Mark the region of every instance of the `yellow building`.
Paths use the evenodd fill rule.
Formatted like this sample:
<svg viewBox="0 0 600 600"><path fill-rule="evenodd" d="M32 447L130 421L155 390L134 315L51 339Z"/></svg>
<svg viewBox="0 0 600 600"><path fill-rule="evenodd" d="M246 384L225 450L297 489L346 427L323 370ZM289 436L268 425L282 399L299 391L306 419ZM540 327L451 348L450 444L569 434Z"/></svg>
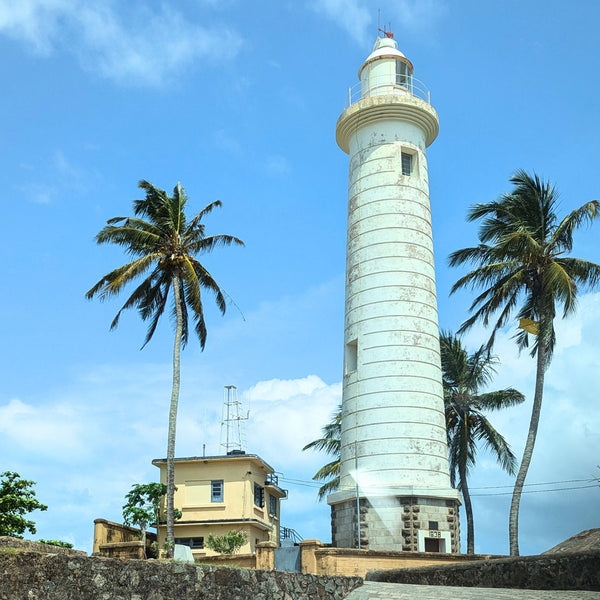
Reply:
<svg viewBox="0 0 600 600"><path fill-rule="evenodd" d="M175 543L190 546L195 559L216 554L205 546L209 535L220 536L232 530L248 532L248 543L238 551L242 554L254 553L257 543L267 541L279 544L280 534L280 501L288 493L279 487L277 478L272 467L257 455L235 450L223 456L176 458L174 475L176 490L174 500L175 507L181 510L183 516L175 522ZM152 464L160 468L160 481L166 484L167 474L166 459L155 459ZM166 538L166 524L161 522L158 528L158 543L161 548Z"/></svg>

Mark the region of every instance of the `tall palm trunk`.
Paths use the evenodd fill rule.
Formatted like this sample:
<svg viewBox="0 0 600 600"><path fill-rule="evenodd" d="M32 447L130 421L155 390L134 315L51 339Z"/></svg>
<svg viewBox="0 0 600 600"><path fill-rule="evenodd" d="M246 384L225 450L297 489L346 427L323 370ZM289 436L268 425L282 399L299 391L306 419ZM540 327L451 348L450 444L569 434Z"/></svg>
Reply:
<svg viewBox="0 0 600 600"><path fill-rule="evenodd" d="M537 434L542 404L546 362L546 339L541 335L538 342L535 390L531 417L528 434L522 459L515 483L510 510L509 523L510 556L519 556L518 528L519 508L523 488L532 457ZM542 332L542 323L540 323L540 335Z"/></svg>
<svg viewBox="0 0 600 600"><path fill-rule="evenodd" d="M474 522L472 506L468 487L466 470L463 465L459 468L460 482L460 489L462 493L467 521L467 554L474 554Z"/></svg>
<svg viewBox="0 0 600 600"><path fill-rule="evenodd" d="M175 339L173 353L173 374L172 393L169 414L167 458L167 533L166 537L168 557L172 559L174 542L174 493L175 489L174 470L176 427L180 382L180 357L183 319L179 286L181 281L176 273L173 277L173 286L176 321Z"/></svg>
<svg viewBox="0 0 600 600"><path fill-rule="evenodd" d="M140 525L141 535L141 539L143 546L143 557L147 559L146 543L147 545L147 527L146 522L142 522Z"/></svg>

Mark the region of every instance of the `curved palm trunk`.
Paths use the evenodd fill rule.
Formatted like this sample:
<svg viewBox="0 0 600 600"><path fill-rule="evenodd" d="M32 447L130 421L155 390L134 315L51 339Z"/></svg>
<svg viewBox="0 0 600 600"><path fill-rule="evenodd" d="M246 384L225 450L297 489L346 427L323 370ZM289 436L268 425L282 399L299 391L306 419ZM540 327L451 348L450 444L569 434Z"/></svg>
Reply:
<svg viewBox="0 0 600 600"><path fill-rule="evenodd" d="M173 356L173 374L172 393L169 414L167 455L167 513L166 517L167 525L167 533L166 537L167 547L167 556L172 559L174 542L174 493L175 489L174 476L175 443L176 433L176 424L180 383L180 356L183 318L180 301L179 276L173 275L173 287L176 317L176 326Z"/></svg>
<svg viewBox="0 0 600 600"><path fill-rule="evenodd" d="M467 476L463 465L459 470L460 480L460 489L462 493L467 522L467 554L474 554L474 522L472 506L467 481Z"/></svg>
<svg viewBox="0 0 600 600"><path fill-rule="evenodd" d="M510 556L519 556L518 527L519 508L522 491L530 464L537 434L542 404L545 372L546 352L546 346L544 341L540 340L538 345L536 375L536 381L532 411L529 429L522 459L515 483L510 509L509 524L509 532Z"/></svg>

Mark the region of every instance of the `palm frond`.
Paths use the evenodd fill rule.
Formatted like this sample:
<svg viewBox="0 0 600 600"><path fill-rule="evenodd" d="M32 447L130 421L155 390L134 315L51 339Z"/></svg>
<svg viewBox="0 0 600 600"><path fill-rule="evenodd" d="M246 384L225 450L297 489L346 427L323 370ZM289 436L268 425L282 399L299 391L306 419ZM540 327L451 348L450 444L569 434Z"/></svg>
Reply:
<svg viewBox="0 0 600 600"><path fill-rule="evenodd" d="M571 251L573 244L573 235L574 231L584 225L591 225L595 219L600 216L600 202L595 199L584 204L580 207L574 210L561 221L552 234L549 241L549 245L561 250Z"/></svg>
<svg viewBox="0 0 600 600"><path fill-rule="evenodd" d="M121 291L126 284L143 274L154 263L156 269L133 291L112 322L111 328L116 327L123 310L136 307L143 321L149 321L144 347L152 337L160 319L167 307L169 294L175 276L180 278L181 313L183 317L182 330L182 347L186 344L188 337L188 309L192 311L196 334L203 349L206 341L206 328L203 311L201 289L205 288L214 293L218 308L224 313L226 306L224 294L212 276L193 256L199 252L209 252L218 246L231 244L244 245L238 237L223 235L205 237L202 217L210 213L213 208L222 205L219 201L210 204L193 218L190 228L187 224L185 212L187 196L180 182L175 186L172 196L144 179L137 184L145 193L145 198L133 201L133 217L113 217L95 238L98 244L110 243L124 247L127 253L140 257L110 272L86 293L87 299L98 295L102 300Z"/></svg>
<svg viewBox="0 0 600 600"><path fill-rule="evenodd" d="M149 254L140 258L118 268L103 276L100 281L91 288L85 295L88 300L98 294L101 300L103 300L112 295L118 294L122 287L130 281L144 273L153 262L157 260L158 255L154 254Z"/></svg>

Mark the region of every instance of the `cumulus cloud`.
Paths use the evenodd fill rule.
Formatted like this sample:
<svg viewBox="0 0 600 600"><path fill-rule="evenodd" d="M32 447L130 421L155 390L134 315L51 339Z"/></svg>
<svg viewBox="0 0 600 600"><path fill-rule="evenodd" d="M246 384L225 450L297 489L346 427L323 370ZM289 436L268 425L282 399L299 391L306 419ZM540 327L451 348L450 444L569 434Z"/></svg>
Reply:
<svg viewBox="0 0 600 600"><path fill-rule="evenodd" d="M20 0L4 2L0 6L0 33L24 43L34 52L45 55L58 51L73 53L85 68L119 84L157 86L172 78L182 70L194 62L205 61L214 62L230 60L238 54L242 39L231 29L220 27L207 27L188 21L183 14L164 5L156 11L137 3L117 12L117 5L110 0L91 4L80 0Z"/></svg>
<svg viewBox="0 0 600 600"><path fill-rule="evenodd" d="M311 375L304 378L284 381L278 380L259 382L248 391L251 412L248 430L249 448L263 455L268 460L278 460L282 462L276 468L286 473L301 466L305 479L310 479L314 467L323 461L323 457L302 452L302 448L312 440L320 437L321 429L330 419L332 413L341 401L341 383L326 384L317 376Z"/></svg>

